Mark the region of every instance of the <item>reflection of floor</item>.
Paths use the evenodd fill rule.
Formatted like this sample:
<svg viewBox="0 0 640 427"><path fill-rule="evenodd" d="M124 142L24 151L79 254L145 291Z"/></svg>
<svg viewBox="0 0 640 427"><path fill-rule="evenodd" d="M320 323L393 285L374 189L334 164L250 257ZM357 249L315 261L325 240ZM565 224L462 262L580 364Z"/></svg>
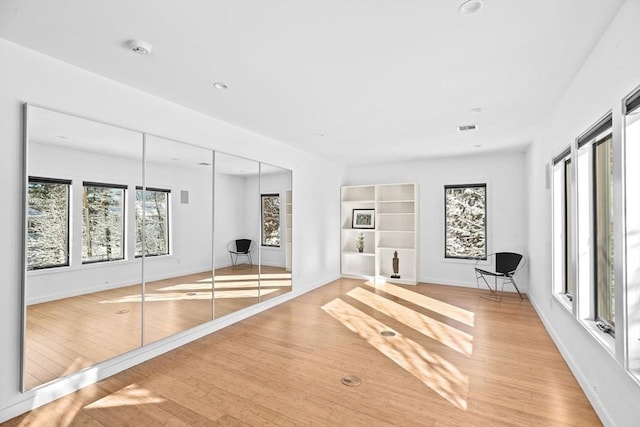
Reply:
<svg viewBox="0 0 640 427"><path fill-rule="evenodd" d="M501 304L480 298L476 289L429 285L410 287L387 285L373 287L361 281L342 279L125 371L9 422L9 426L33 424L66 425L337 425L359 426L424 425L476 426L529 425L601 425L597 417L528 301L506 296ZM363 380L359 387L348 387L340 383L344 375L357 375ZM383 331L395 331L395 336L382 336Z"/></svg>
<svg viewBox="0 0 640 427"><path fill-rule="evenodd" d="M66 374L72 373L138 347L141 343L141 285L136 285L29 306L27 310L27 329L25 371L25 387L29 389ZM149 343L185 330L212 319L213 313L211 298L211 274L207 272L146 283L144 343ZM262 267L262 287L258 289L258 267L240 266L236 268L224 268L216 271L215 314L217 318L291 290L291 275L281 268Z"/></svg>

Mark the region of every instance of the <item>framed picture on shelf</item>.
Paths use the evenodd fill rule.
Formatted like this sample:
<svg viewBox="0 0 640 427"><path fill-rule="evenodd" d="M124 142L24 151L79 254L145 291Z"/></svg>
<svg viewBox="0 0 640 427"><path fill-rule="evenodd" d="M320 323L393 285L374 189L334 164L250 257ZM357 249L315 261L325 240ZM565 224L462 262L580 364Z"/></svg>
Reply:
<svg viewBox="0 0 640 427"><path fill-rule="evenodd" d="M352 220L352 228L357 229L375 229L375 209L353 209Z"/></svg>

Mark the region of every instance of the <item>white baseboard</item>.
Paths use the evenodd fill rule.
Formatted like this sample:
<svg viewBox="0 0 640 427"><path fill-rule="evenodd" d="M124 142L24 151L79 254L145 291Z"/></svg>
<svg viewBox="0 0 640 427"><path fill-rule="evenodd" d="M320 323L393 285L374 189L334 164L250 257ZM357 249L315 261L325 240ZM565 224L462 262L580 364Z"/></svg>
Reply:
<svg viewBox="0 0 640 427"><path fill-rule="evenodd" d="M551 337L571 371L599 417L605 426L613 426L615 425L608 411L599 398L590 387L586 377L577 365L562 340L560 340L555 330L542 311L537 301L529 294L529 300L542 322L545 328ZM554 298L551 304L559 304Z"/></svg>
<svg viewBox="0 0 640 427"><path fill-rule="evenodd" d="M131 281L123 281L121 282L115 282L84 288L60 292L53 294L44 295L28 299L25 305L30 305L48 302L66 298L74 297L91 293L103 291L140 284L139 280L131 284ZM203 271L201 267L197 269L186 270L175 272L155 275L146 279L149 283L151 281L162 280L174 277L200 273Z"/></svg>

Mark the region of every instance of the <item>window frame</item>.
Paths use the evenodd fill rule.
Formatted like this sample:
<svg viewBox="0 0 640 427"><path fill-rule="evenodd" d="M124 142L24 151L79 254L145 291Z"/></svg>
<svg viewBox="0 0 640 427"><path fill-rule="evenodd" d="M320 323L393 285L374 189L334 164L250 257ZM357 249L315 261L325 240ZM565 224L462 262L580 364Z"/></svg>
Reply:
<svg viewBox="0 0 640 427"><path fill-rule="evenodd" d="M482 261L487 260L488 254L488 199L487 183L464 184L444 185L444 245L444 260L469 260L476 261L480 260ZM484 188L484 208L483 225L482 223L484 238L484 253L482 257L464 256L452 256L447 253L447 242L448 230L447 223L448 213L447 190L452 189L463 189L465 188Z"/></svg>
<svg viewBox="0 0 640 427"><path fill-rule="evenodd" d="M282 199L279 193L265 193L261 195L261 228L260 237L261 247L270 248L278 248L282 247L282 222L281 218L282 212L281 208L282 204ZM278 217L278 238L279 242L277 245L265 244L265 231L264 227L265 223L264 216L265 215L264 208L264 200L268 197L273 198L277 198L279 202Z"/></svg>
<svg viewBox="0 0 640 427"><path fill-rule="evenodd" d="M72 180L68 179L51 178L35 176L27 176L27 191L26 196L27 200L26 207L27 211L25 217L26 226L25 229L26 233L25 248L25 270L29 272L54 268L67 267L71 266L71 210ZM32 182L43 184L53 184L66 185L66 231L65 235L66 239L65 246L65 256L66 262L59 264L51 264L33 267L29 267L28 261L29 243L28 245L29 223L29 216L28 211L30 207L29 202L29 187Z"/></svg>
<svg viewBox="0 0 640 427"><path fill-rule="evenodd" d="M127 246L126 243L127 223L126 219L127 215L127 202L126 204L128 185L106 183L90 181L83 181L82 184L83 195L86 187L117 189L121 189L123 191L122 198L121 243L121 256L117 258L112 258L93 260L85 260L84 255L84 212L82 215L82 224L81 233L82 237L81 250L81 261L82 265L86 265L111 262L121 261L126 259L126 250ZM84 210L84 202L80 205L83 212Z"/></svg>
<svg viewBox="0 0 640 427"><path fill-rule="evenodd" d="M552 264L553 272L553 293L569 310L573 312L573 303L577 295L577 275L575 267L576 241L576 226L577 222L576 207L576 169L570 145L552 159L551 181L552 189L552 240L553 260ZM568 286L573 283L573 293ZM558 273L558 269L563 270Z"/></svg>
<svg viewBox="0 0 640 427"><path fill-rule="evenodd" d="M166 253L150 254L145 254L146 238L145 228L146 224L146 217L145 213L147 208L143 206L143 240L140 245L143 249L141 254L136 253L138 241L137 238L137 223L138 219L137 214L137 205L136 207L135 228L134 232L136 241L135 240L134 257L137 258L158 257L171 255L170 236L170 213L171 193L171 189L166 189L150 187L136 186L136 205L138 201L137 196L137 191L148 192L166 193Z"/></svg>
<svg viewBox="0 0 640 427"><path fill-rule="evenodd" d="M581 213L577 211L577 234L583 238L576 249L576 253L582 252L586 255L580 255L579 264L578 288L579 298L579 318L610 352L615 353L615 325L611 324L598 316L597 304L598 294L598 253L599 245L597 239L597 184L596 161L597 146L608 139L611 139L612 162L615 162L615 144L612 113L611 110L576 139L577 152L576 157L584 159L576 163L577 171L576 190L580 204L585 205L584 201L580 202L582 196L588 198L588 212ZM613 270L614 291L611 295L613 305L616 312L618 303L615 288L620 286L616 260L618 253L616 238L616 216L614 212L609 219L612 223L613 242L611 244L615 255L609 261ZM615 192L615 165L611 171L612 180L609 212L616 207ZM579 211L581 206L576 206Z"/></svg>

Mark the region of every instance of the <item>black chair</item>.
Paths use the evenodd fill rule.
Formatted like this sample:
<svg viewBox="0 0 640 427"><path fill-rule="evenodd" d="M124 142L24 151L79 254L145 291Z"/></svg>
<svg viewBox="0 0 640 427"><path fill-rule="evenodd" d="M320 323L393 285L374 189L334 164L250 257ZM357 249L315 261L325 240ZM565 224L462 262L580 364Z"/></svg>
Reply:
<svg viewBox="0 0 640 427"><path fill-rule="evenodd" d="M252 266L252 262L251 253L254 247L252 239L238 239L228 243L227 247L232 263L233 268L236 267L239 256L247 256L250 266Z"/></svg>
<svg viewBox="0 0 640 427"><path fill-rule="evenodd" d="M494 271L479 268L478 265L481 260L476 261L475 267L476 279L478 288L480 288L480 278L491 292L492 297L480 296L484 298L499 302L501 301L505 283L509 283L513 285L522 301L523 298L519 290L513 276L526 264L526 260L523 255L517 253L507 252L498 252L488 256L487 260L494 262ZM486 276L494 278L494 287L492 288L486 278ZM502 286L499 292L497 282L498 278L502 278Z"/></svg>

